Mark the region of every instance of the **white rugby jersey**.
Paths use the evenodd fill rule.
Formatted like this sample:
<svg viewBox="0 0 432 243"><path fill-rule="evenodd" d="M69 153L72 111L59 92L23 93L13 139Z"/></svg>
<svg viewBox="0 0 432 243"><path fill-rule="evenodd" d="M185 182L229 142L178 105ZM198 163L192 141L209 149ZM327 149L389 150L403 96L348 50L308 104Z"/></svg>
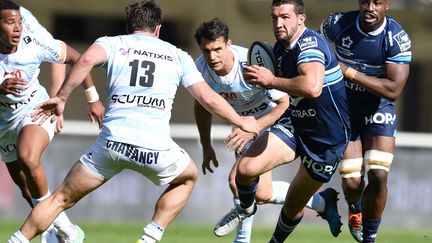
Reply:
<svg viewBox="0 0 432 243"><path fill-rule="evenodd" d="M258 118L268 113L277 104L273 102L288 94L284 92L273 89L266 89L256 85L252 85L246 82L243 77L243 65L247 65L247 55L248 49L241 46L231 45L231 50L234 56L234 65L230 73L225 76L219 76L206 64L205 59L202 55L197 58L195 62L197 67L201 72L204 78L211 88L221 95L236 111L239 115L246 116L252 116Z"/></svg>
<svg viewBox="0 0 432 243"><path fill-rule="evenodd" d="M23 15L23 24L33 27L31 28L25 28L23 25L23 30L20 42L15 53L9 54L0 54L0 73L1 77L0 82L3 82L4 78L11 75L21 78L28 82L23 86L26 88L21 94L16 96L11 94L3 95L0 94L0 132L10 129L16 128L22 118L32 112L34 107L41 102L49 98L45 88L39 83L38 76L40 69L40 64L45 61L50 62L64 63L66 56L66 45L62 41L56 40L47 32L27 10L21 8Z"/></svg>
<svg viewBox="0 0 432 243"><path fill-rule="evenodd" d="M34 33L38 33L43 32L44 35L51 35L38 21L32 13L28 10L21 6L20 7L20 11L22 18L22 29L23 33L28 33L26 32Z"/></svg>
<svg viewBox="0 0 432 243"><path fill-rule="evenodd" d="M181 82L184 87L203 81L203 77L197 69L190 55L167 42L144 34L130 34L112 37L102 37L96 40L94 44L102 46L106 52L108 58L103 65L106 71L107 79L107 91L106 112L103 122L103 127L101 135L108 139L135 145L151 149L163 150L168 148L172 142L169 123L171 116L172 105L178 87Z"/></svg>

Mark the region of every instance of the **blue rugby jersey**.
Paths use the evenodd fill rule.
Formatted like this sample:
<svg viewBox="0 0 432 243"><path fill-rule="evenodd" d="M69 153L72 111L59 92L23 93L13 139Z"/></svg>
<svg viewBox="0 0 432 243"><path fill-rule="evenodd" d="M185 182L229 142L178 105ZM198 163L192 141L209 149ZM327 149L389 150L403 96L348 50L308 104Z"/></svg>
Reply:
<svg viewBox="0 0 432 243"><path fill-rule="evenodd" d="M329 145L330 146L339 145L348 142L349 130L349 125L347 109L346 93L343 80L343 75L337 61L336 55L331 47L325 39L318 33L312 30L306 28L300 36L290 47L285 49L280 43L276 43L274 49L278 64L277 68L278 76L288 78L292 78L299 75L297 67L302 63L315 62L322 63L325 67L325 77L321 95L316 98L308 98L292 96L290 107L283 116L289 116L293 123L295 134L299 136L303 143L311 144L310 142Z"/></svg>
<svg viewBox="0 0 432 243"><path fill-rule="evenodd" d="M368 33L363 32L360 28L359 23L359 11L352 11L344 13L339 12L331 14L321 25L321 32L327 40L334 43L339 61L352 68L371 76L380 77L384 76L384 65L387 63L406 64L410 63L412 58L410 38L404 30L393 18L386 16L383 25L375 31ZM382 107L393 102L375 95L346 79L347 94L350 101L358 102L366 106Z"/></svg>

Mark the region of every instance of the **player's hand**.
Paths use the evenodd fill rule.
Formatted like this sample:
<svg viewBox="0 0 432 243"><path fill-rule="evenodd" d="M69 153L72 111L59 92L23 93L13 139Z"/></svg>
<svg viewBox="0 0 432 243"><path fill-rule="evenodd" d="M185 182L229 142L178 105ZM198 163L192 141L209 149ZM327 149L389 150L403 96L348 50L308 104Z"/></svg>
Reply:
<svg viewBox="0 0 432 243"><path fill-rule="evenodd" d="M272 81L273 81L275 77L272 72L268 69L267 68L256 65L251 65L247 66L247 65L243 67L243 75L245 80L249 83L255 85L259 85L266 88L271 87Z"/></svg>
<svg viewBox="0 0 432 243"><path fill-rule="evenodd" d="M241 154L248 142L252 140L256 137L254 133L249 133L245 132L238 128L237 128L227 136L224 141L226 145L226 147L232 151L235 151L236 153Z"/></svg>
<svg viewBox="0 0 432 243"><path fill-rule="evenodd" d="M102 120L104 115L105 109L105 108L101 101L99 100L91 103L88 103L87 112L87 113L92 124L96 121L95 120L98 122L99 128L100 130L102 127Z"/></svg>
<svg viewBox="0 0 432 243"><path fill-rule="evenodd" d="M245 116L240 118L243 120L241 126L239 126L243 131L254 134L257 137L260 131L260 127L256 119L252 116Z"/></svg>
<svg viewBox="0 0 432 243"><path fill-rule="evenodd" d="M56 124L55 133L60 133L64 126L64 117L65 116L62 115L58 116L58 117L56 121Z"/></svg>
<svg viewBox="0 0 432 243"><path fill-rule="evenodd" d="M0 85L0 94L5 95L9 94L18 95L25 90L25 89L24 85L28 83L24 80L20 78L16 78L15 76L7 76Z"/></svg>
<svg viewBox="0 0 432 243"><path fill-rule="evenodd" d="M207 170L211 173L213 173L213 169L211 167L211 162L213 162L214 167L217 168L219 164L218 163L216 156L216 154L213 148L214 147L211 147L207 149L203 149L203 154L202 171L205 176L206 174L206 170Z"/></svg>
<svg viewBox="0 0 432 243"><path fill-rule="evenodd" d="M56 121L59 117L63 115L63 113L65 105L65 100L64 100L59 97L56 96L38 105L34 108L35 111L31 114L32 120L33 122L39 120L37 119L41 119L39 123L39 125L43 124L49 117L52 117L51 120L52 123Z"/></svg>

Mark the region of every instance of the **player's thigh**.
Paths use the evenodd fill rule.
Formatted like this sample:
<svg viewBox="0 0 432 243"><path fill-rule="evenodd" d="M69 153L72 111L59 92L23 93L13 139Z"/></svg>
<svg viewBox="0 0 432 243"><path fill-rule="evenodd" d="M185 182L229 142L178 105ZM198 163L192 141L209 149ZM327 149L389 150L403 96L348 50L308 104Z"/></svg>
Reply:
<svg viewBox="0 0 432 243"><path fill-rule="evenodd" d="M170 182L170 184L185 183L183 182L189 181L194 183L196 181L198 174L197 168L193 160L191 159L189 159L189 163L185 170L183 172Z"/></svg>
<svg viewBox="0 0 432 243"><path fill-rule="evenodd" d="M258 176L276 167L289 162L293 161L295 158L295 152L284 142L277 136L271 132L267 132L257 138L251 146L246 152L240 159L237 172L247 176Z"/></svg>
<svg viewBox="0 0 432 243"><path fill-rule="evenodd" d="M20 159L24 159L24 162L31 161L38 161L42 153L50 142L50 138L48 133L45 128L34 124L30 124L23 127L20 132L18 139L18 143L17 148L18 156Z"/></svg>
<svg viewBox="0 0 432 243"><path fill-rule="evenodd" d="M395 148L395 137L389 136L378 136L373 134L365 133L364 136L363 140L364 146L364 151L372 150L376 150L394 154Z"/></svg>
<svg viewBox="0 0 432 243"><path fill-rule="evenodd" d="M67 202L71 203L75 203L80 200L80 199L106 182L102 177L97 175L84 166L79 160L70 170L63 181L53 194L54 194L57 199Z"/></svg>
<svg viewBox="0 0 432 243"><path fill-rule="evenodd" d="M361 140L357 140L353 141L349 141L349 142L343 156L344 156L344 159L349 159L362 158L363 156L363 151L362 144Z"/></svg>

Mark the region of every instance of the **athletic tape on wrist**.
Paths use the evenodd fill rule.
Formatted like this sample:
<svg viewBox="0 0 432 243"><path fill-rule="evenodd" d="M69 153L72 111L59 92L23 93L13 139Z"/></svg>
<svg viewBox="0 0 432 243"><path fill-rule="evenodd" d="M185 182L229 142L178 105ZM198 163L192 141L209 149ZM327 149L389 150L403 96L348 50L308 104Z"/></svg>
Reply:
<svg viewBox="0 0 432 243"><path fill-rule="evenodd" d="M348 67L344 74L345 77L351 80L353 80L355 77L357 73L357 70L354 69L350 67Z"/></svg>
<svg viewBox="0 0 432 243"><path fill-rule="evenodd" d="M87 88L85 91L86 98L88 103L92 103L98 101L99 99L99 94L98 94L96 89L95 86L90 86L92 87Z"/></svg>

